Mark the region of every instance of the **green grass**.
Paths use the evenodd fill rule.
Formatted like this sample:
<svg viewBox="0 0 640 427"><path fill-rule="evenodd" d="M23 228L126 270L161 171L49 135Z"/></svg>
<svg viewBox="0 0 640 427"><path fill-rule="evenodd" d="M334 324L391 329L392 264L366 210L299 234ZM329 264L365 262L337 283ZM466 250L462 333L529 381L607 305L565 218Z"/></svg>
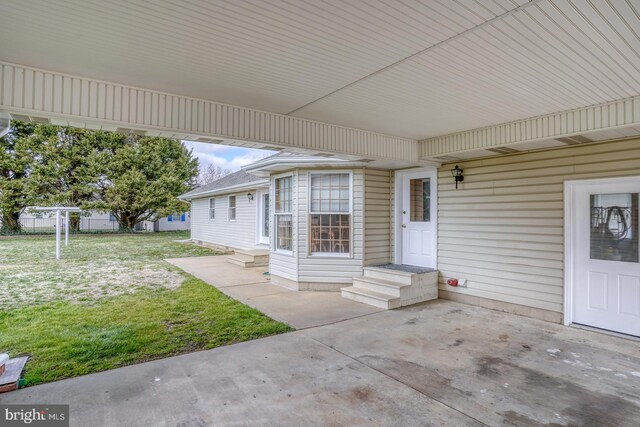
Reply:
<svg viewBox="0 0 640 427"><path fill-rule="evenodd" d="M0 239L0 294L0 309L8 309L61 300L89 303L103 297L126 294L142 289L177 288L185 278L182 272L164 261L164 258L211 255L217 254L206 248L193 245L176 243L175 240L188 238L188 232L173 233L157 233L130 235L71 236L69 247L62 247L62 260L55 260L55 237L14 237Z"/></svg>
<svg viewBox="0 0 640 427"><path fill-rule="evenodd" d="M29 302L0 309L0 352L9 352L11 356L30 355L24 374L28 386L183 353L220 346L288 331L289 327L220 293L217 289L180 271L162 260L168 257L214 255L208 249L172 242L186 236L175 232L141 236L105 236L77 237L65 253L62 267L46 253L51 249L46 239L22 238L0 241L0 272L22 270L22 275L12 274L14 287L28 293L29 287L36 285L29 273L50 281L43 288L51 290L52 283L72 281L73 287L53 287L53 293L36 291L40 298L24 297ZM85 264L90 262L96 268L101 262L112 267L119 266L119 276L125 278L126 284L106 282L100 286L108 289L105 295L99 292ZM158 273L151 284L142 280L136 283L136 275L141 267ZM10 292L5 275L0 275L0 293ZM162 284L162 277L172 282L179 278L178 286ZM120 289L115 294L109 293L109 288ZM56 295L61 288L71 292ZM21 281L30 285L20 286L15 281Z"/></svg>

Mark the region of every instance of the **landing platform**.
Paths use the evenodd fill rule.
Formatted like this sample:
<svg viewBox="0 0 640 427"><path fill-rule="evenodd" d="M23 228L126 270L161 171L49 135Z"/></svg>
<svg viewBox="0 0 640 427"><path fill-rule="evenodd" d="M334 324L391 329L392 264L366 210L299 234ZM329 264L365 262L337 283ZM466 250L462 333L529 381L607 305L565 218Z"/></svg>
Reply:
<svg viewBox="0 0 640 427"><path fill-rule="evenodd" d="M402 264L397 264L387 263L389 264L374 265L370 267L380 268L411 273L418 274L428 273L436 271L435 269L425 267L417 266Z"/></svg>

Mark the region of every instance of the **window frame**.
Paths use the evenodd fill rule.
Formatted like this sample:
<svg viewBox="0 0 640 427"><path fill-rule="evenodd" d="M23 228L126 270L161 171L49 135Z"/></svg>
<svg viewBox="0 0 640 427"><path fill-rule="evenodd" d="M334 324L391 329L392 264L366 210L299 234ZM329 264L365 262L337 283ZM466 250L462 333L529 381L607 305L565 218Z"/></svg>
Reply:
<svg viewBox="0 0 640 427"><path fill-rule="evenodd" d="M228 205L228 211L227 213L229 222L235 222L237 217L237 196L235 195L230 195L227 197ZM232 208L231 205L231 198L233 198L234 202L234 206ZM231 211L233 208L233 218L231 218Z"/></svg>
<svg viewBox="0 0 640 427"><path fill-rule="evenodd" d="M273 224L271 224L270 231L272 238L272 248L273 252L279 254L287 256L293 256L295 244L294 219L295 204L294 191L294 173L286 173L284 174L274 175L271 186L273 194L270 194L270 203L273 203L272 216L273 214ZM291 212L277 212L276 205L276 180L285 178L291 178ZM277 216L288 215L291 217L291 249L277 248L278 236Z"/></svg>
<svg viewBox="0 0 640 427"><path fill-rule="evenodd" d="M208 215L209 221L215 221L216 217L216 198L214 197L212 197L208 199L208 210L209 214ZM211 206L211 201L213 201L213 209ZM212 210L213 212L213 218L212 215Z"/></svg>
<svg viewBox="0 0 640 427"><path fill-rule="evenodd" d="M320 258L324 257L329 258L353 258L353 232L354 216L353 212L354 198L354 187L353 170L341 170L320 170L308 171L307 215L308 227L308 234L307 238L308 252L308 257ZM312 252L311 216L314 214L319 215L349 215L349 253L331 252ZM349 174L349 212L335 212L331 211L323 212L313 212L311 208L312 198L312 175L334 175L337 174Z"/></svg>

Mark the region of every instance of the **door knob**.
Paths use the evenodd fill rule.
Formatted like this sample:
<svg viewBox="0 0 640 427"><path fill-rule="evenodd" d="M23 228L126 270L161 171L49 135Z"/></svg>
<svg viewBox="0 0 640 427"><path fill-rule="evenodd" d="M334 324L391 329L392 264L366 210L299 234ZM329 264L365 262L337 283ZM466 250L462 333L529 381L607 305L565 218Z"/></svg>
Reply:
<svg viewBox="0 0 640 427"><path fill-rule="evenodd" d="M406 228L406 224L402 224L402 228Z"/></svg>

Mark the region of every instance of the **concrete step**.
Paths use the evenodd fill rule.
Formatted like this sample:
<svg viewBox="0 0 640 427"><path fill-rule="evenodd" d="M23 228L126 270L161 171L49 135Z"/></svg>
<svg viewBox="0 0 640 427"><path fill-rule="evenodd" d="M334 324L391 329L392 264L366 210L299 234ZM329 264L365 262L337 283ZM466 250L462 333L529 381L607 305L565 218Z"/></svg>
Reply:
<svg viewBox="0 0 640 427"><path fill-rule="evenodd" d="M383 280L386 281L403 285L412 285L412 277L416 275L414 273L375 267L363 267L363 276L366 278Z"/></svg>
<svg viewBox="0 0 640 427"><path fill-rule="evenodd" d="M403 287L405 288L412 285L408 285L398 284L399 283L380 279L376 279L368 277L353 278L353 286L357 288L364 289L380 293L391 295L395 297L401 297L401 291Z"/></svg>
<svg viewBox="0 0 640 427"><path fill-rule="evenodd" d="M258 249L256 250L235 250L233 254L227 257L227 261L233 264L238 265L244 267L251 267L268 266L269 262L269 250Z"/></svg>
<svg viewBox="0 0 640 427"><path fill-rule="evenodd" d="M371 290L354 287L346 287L341 289L341 294L344 298L363 303L373 306L385 309L392 309L400 307L401 303L400 298L388 294L371 291Z"/></svg>
<svg viewBox="0 0 640 427"><path fill-rule="evenodd" d="M251 267L263 267L268 266L268 262L260 261L255 261L250 258L248 259L244 257L239 257L236 255L231 255L227 257L227 262L236 265L246 268Z"/></svg>
<svg viewBox="0 0 640 427"><path fill-rule="evenodd" d="M241 253L240 253L236 251L233 255L232 253L232 257L238 260L242 260L248 262L254 262L254 257L252 256Z"/></svg>
<svg viewBox="0 0 640 427"><path fill-rule="evenodd" d="M264 266L268 265L269 261L269 251L264 249L258 249L254 250L235 250L234 257L240 259L247 261L253 262L255 266Z"/></svg>

